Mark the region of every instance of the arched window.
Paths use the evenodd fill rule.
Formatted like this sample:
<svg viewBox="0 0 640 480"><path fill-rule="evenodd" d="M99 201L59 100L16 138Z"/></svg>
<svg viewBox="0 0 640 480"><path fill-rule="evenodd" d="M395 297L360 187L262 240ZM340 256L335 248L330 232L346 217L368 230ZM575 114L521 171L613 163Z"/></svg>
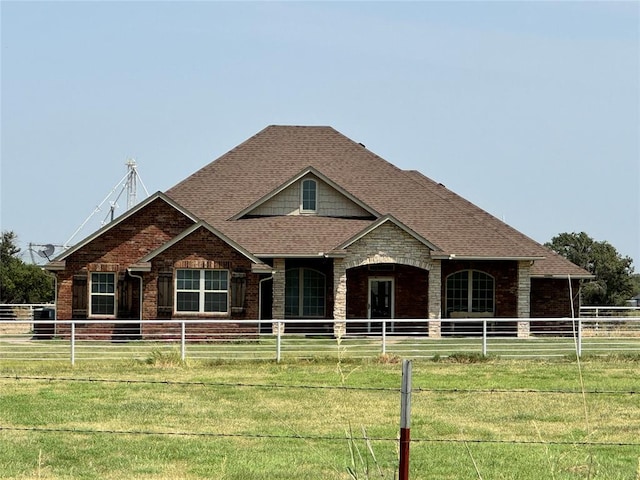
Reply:
<svg viewBox="0 0 640 480"><path fill-rule="evenodd" d="M302 181L301 190L301 211L306 213L315 212L317 211L317 182L312 179L306 179Z"/></svg>
<svg viewBox="0 0 640 480"><path fill-rule="evenodd" d="M285 274L285 317L324 317L325 313L325 275L316 270L305 268L288 269Z"/></svg>
<svg viewBox="0 0 640 480"><path fill-rule="evenodd" d="M447 316L450 316L451 312L484 313L494 313L494 278L486 273L475 270L463 270L447 276L446 287L446 302Z"/></svg>

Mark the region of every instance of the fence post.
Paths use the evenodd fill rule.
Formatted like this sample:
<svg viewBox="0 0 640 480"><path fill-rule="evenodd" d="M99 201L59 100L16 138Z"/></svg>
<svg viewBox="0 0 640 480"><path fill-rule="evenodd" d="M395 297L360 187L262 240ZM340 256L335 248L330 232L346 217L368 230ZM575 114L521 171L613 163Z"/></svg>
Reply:
<svg viewBox="0 0 640 480"><path fill-rule="evenodd" d="M582 324L581 317L578 317L578 321L577 342L577 356L580 357L582 356Z"/></svg>
<svg viewBox="0 0 640 480"><path fill-rule="evenodd" d="M382 353L383 355L386 354L386 322L384 319L382 322Z"/></svg>
<svg viewBox="0 0 640 480"><path fill-rule="evenodd" d="M483 320L482 346L482 355L485 356L487 355L487 320L485 317Z"/></svg>
<svg viewBox="0 0 640 480"><path fill-rule="evenodd" d="M181 360L184 362L186 358L186 326L185 321L181 322Z"/></svg>
<svg viewBox="0 0 640 480"><path fill-rule="evenodd" d="M281 359L281 340L282 326L280 321L277 322L276 343L276 361L279 363Z"/></svg>
<svg viewBox="0 0 640 480"><path fill-rule="evenodd" d="M72 367L75 363L75 321L71 321L71 330L70 347L71 351L70 354L71 358L70 358Z"/></svg>
<svg viewBox="0 0 640 480"><path fill-rule="evenodd" d="M409 464L410 442L410 427L411 405L411 392L412 388L411 375L411 361L404 359L402 366L401 406L400 431L400 441L399 476L399 480L409 480Z"/></svg>

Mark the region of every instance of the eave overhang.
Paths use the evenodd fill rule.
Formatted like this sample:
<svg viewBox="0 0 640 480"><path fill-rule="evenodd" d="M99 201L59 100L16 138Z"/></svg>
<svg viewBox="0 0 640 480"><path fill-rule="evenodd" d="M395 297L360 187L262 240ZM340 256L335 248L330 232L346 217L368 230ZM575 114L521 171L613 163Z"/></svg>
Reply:
<svg viewBox="0 0 640 480"><path fill-rule="evenodd" d="M301 258L299 259L308 258L322 258L330 256L322 252L319 252L314 254L298 254L276 253L264 253L256 254L256 257L261 258L290 258L294 259Z"/></svg>
<svg viewBox="0 0 640 480"><path fill-rule="evenodd" d="M127 270L131 271L142 272L150 272L151 270L151 262L139 262L134 264L133 264L128 267Z"/></svg>
<svg viewBox="0 0 640 480"><path fill-rule="evenodd" d="M66 268L66 261L64 260L55 260L43 265L43 267L42 268L48 271L64 271Z"/></svg>
<svg viewBox="0 0 640 480"><path fill-rule="evenodd" d="M529 277L539 279L558 279L569 280L573 279L582 280L590 280L595 278L595 275L579 275L557 274L533 274Z"/></svg>
<svg viewBox="0 0 640 480"><path fill-rule="evenodd" d="M273 268L266 264L262 263L258 264L252 264L251 271L256 274L272 274L276 271Z"/></svg>
<svg viewBox="0 0 640 480"><path fill-rule="evenodd" d="M437 253L432 254L432 258L443 260L455 260L478 261L533 261L545 259L547 257L541 256L490 256L468 255L447 254Z"/></svg>

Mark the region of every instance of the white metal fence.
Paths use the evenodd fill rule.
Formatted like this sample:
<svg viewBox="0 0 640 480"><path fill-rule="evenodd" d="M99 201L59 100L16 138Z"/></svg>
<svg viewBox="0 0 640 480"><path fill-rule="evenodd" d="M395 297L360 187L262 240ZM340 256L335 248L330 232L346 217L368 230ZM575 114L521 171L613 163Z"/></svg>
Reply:
<svg viewBox="0 0 640 480"><path fill-rule="evenodd" d="M504 358L554 357L592 355L640 355L640 316L609 316L588 318L524 319L520 318L442 319L437 321L422 319L383 321L365 319L345 321L346 333L336 337L331 320L286 320L265 322L230 320L144 320L142 325L131 320L38 320L0 319L0 361L62 360L71 362L125 359L154 362L196 360L263 360L276 361L305 358L377 358L381 356L413 359L458 356L494 356ZM428 336L429 329L440 332L440 337Z"/></svg>
<svg viewBox="0 0 640 480"><path fill-rule="evenodd" d="M584 318L599 317L635 316L640 316L640 306L580 306L580 316Z"/></svg>

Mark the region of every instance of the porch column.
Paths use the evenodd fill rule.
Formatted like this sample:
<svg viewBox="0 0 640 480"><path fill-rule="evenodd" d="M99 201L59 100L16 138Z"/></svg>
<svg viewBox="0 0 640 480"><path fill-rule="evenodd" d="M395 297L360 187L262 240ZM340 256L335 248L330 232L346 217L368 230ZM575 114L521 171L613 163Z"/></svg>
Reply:
<svg viewBox="0 0 640 480"><path fill-rule="evenodd" d="M274 335L278 335L278 324L274 322L279 320L283 320L285 316L284 308L285 300L285 259L275 257L273 267L275 271L273 274L273 291L272 314L274 323L272 325L272 331ZM280 333L284 333L284 324L281 324Z"/></svg>
<svg viewBox="0 0 640 480"><path fill-rule="evenodd" d="M530 334L530 306L531 284L530 272L531 270L531 261L518 261L518 288L517 313L519 319L528 319L525 321L518 321L517 332L517 336L520 338L528 338Z"/></svg>
<svg viewBox="0 0 640 480"><path fill-rule="evenodd" d="M336 338L340 338L346 334L346 304L347 283L345 263L343 258L333 258L333 281L334 303L333 311L334 325L334 335Z"/></svg>
<svg viewBox="0 0 640 480"><path fill-rule="evenodd" d="M428 328L429 332L429 337L437 338L441 338L441 312L442 306L441 275L441 260L433 259L431 261L431 269L429 270L428 285L428 308L429 324Z"/></svg>

